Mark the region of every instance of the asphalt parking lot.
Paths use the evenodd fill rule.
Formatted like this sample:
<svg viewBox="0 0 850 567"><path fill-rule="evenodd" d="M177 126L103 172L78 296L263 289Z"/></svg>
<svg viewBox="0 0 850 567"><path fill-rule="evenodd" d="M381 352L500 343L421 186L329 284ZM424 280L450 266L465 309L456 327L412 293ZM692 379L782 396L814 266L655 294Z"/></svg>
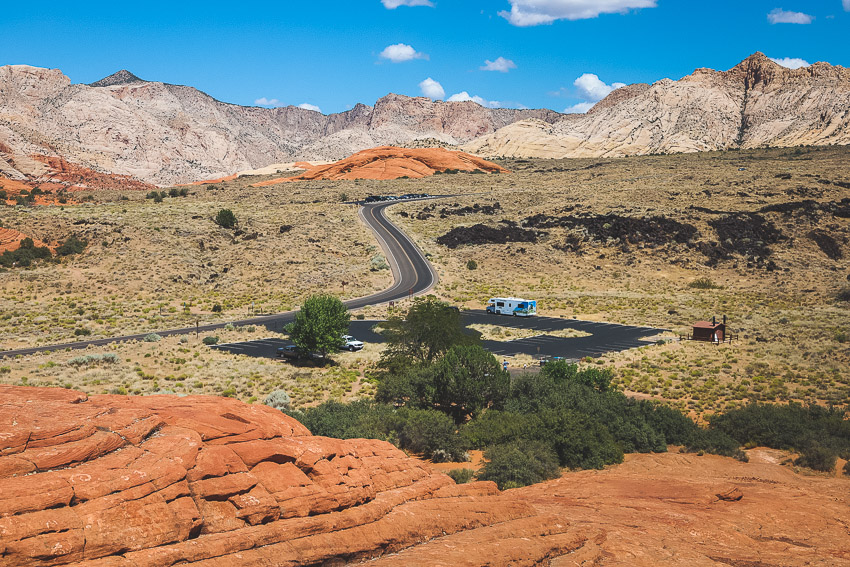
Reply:
<svg viewBox="0 0 850 567"><path fill-rule="evenodd" d="M608 352L621 351L650 344L646 339L661 333L663 329L548 317L536 317L522 318L487 314L481 310L470 310L461 312L465 324L487 324L540 331L539 335L527 338L505 341L483 341L483 346L497 357L511 356L522 354L534 356L559 356L569 359L578 359L588 356L597 357ZM270 358L277 357L277 348L293 343L283 339L271 337L252 341L214 345L214 349L251 356ZM383 338L372 330L377 321L351 320L348 333L365 343L378 344L383 343ZM573 329L590 333L590 336L573 338L554 337L546 332Z"/></svg>

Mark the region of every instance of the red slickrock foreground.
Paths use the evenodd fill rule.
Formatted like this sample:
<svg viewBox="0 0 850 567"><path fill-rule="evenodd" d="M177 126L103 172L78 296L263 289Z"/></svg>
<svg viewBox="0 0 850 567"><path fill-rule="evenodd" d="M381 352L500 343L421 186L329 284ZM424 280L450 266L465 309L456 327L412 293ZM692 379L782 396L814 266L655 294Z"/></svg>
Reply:
<svg viewBox="0 0 850 567"><path fill-rule="evenodd" d="M406 565L803 565L850 565L850 482L841 478L802 476L775 463L771 451L752 451L749 465L721 457L672 454L629 456L624 464L607 470L569 473L555 481L500 493L491 482L455 485L451 479L381 440L338 440L312 436L301 424L273 409L226 398L195 396L90 396L72 390L0 386L0 566L27 565L152 566L252 566L334 564L367 562Z"/></svg>

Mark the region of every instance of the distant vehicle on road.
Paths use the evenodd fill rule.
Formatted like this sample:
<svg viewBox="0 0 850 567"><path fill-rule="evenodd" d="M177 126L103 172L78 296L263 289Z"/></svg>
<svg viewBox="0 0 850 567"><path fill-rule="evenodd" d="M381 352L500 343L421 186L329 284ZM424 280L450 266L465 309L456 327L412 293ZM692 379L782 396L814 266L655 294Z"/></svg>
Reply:
<svg viewBox="0 0 850 567"><path fill-rule="evenodd" d="M341 349L348 350L352 352L357 351L362 349L364 345L361 341L359 341L350 335L342 335L342 343L340 347Z"/></svg>
<svg viewBox="0 0 850 567"><path fill-rule="evenodd" d="M488 300L486 308L487 313L495 314L519 316L524 317L532 316L537 314L537 309L536 300L528 300L514 297L502 298L495 297Z"/></svg>

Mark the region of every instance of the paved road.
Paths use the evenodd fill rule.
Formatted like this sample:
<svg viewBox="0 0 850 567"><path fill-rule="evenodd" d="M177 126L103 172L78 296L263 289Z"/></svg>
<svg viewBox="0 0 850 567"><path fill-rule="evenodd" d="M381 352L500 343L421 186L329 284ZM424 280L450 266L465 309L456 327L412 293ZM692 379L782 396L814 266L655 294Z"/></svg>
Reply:
<svg viewBox="0 0 850 567"><path fill-rule="evenodd" d="M488 324L539 331L540 335L523 339L502 342L498 341L483 341L482 346L498 357L524 354L534 356L543 355L560 356L570 359L578 359L588 356L598 356L607 352L621 351L650 344L643 339L659 334L659 329L580 320L543 317L519 318L487 314L484 310L469 310L462 313L464 324ZM277 348L292 343L278 338L267 338L259 340L225 344L216 346L220 350L257 357L275 358ZM382 343L384 338L370 330L377 322L353 320L348 331L361 341L368 343ZM552 336L546 332L574 329L590 333L588 337L567 338Z"/></svg>
<svg viewBox="0 0 850 567"><path fill-rule="evenodd" d="M437 283L437 276L435 270L411 240L397 227L386 218L384 212L387 207L403 201L372 203L363 205L359 211L360 217L374 233L390 265L394 278L394 284L388 289L368 296L345 301L345 305L352 310L371 305L381 304L425 293ZM151 330L144 333L108 338L87 340L61 344L20 349L0 352L0 357L30 354L52 350L79 349L94 345L105 345L111 343L143 339L148 334L154 332L162 336L190 334L197 331L205 333L220 329L229 323L239 326L262 325L274 331L279 331L295 318L295 310L285 313L261 316L227 322L164 330Z"/></svg>

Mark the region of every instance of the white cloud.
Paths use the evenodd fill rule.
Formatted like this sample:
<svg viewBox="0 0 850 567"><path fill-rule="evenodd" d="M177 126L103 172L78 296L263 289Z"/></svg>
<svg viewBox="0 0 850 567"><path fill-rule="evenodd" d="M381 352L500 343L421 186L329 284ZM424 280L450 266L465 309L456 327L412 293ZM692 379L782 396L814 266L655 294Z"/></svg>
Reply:
<svg viewBox="0 0 850 567"><path fill-rule="evenodd" d="M423 6L434 7L434 3L429 0L380 0L386 9L395 9L401 6L410 6L408 7Z"/></svg>
<svg viewBox="0 0 850 567"><path fill-rule="evenodd" d="M806 67L810 66L810 63L800 58L792 58L787 57L783 58L768 58L781 66L792 69L797 69L802 67Z"/></svg>
<svg viewBox="0 0 850 567"><path fill-rule="evenodd" d="M596 102L602 99L615 89L625 86L625 84L616 82L609 85L600 80L597 75L590 73L585 73L575 80L573 84L577 87L582 98L588 101Z"/></svg>
<svg viewBox="0 0 850 567"><path fill-rule="evenodd" d="M254 103L255 105L264 106L275 106L280 104L280 101L277 99L267 99L266 97L262 97L255 100Z"/></svg>
<svg viewBox="0 0 850 567"><path fill-rule="evenodd" d="M395 63L407 61L415 59L428 59L428 55L417 51L410 45L400 43L388 46L378 55L382 58L387 59Z"/></svg>
<svg viewBox="0 0 850 567"><path fill-rule="evenodd" d="M842 0L843 9L846 11L850 11L850 0Z"/></svg>
<svg viewBox="0 0 850 567"><path fill-rule="evenodd" d="M309 110L317 112L321 112L321 111L320 107L309 103L302 103L298 105L298 108Z"/></svg>
<svg viewBox="0 0 850 567"><path fill-rule="evenodd" d="M569 107L564 110L564 113L569 114L578 113L582 114L587 112L591 108L595 105L595 102L581 102Z"/></svg>
<svg viewBox="0 0 850 567"><path fill-rule="evenodd" d="M781 8L776 8L767 14L768 21L772 24L779 24L783 23L794 24L811 24L815 17L801 12L786 11Z"/></svg>
<svg viewBox="0 0 850 567"><path fill-rule="evenodd" d="M488 108L501 108L502 104L498 101L489 101L477 95L470 95L467 91L463 91L452 95L446 100L449 102L458 102L471 101Z"/></svg>
<svg viewBox="0 0 850 567"><path fill-rule="evenodd" d="M490 71L496 71L506 73L511 69L517 68L516 64L513 61L500 56L495 61L485 60L485 65L481 66L479 70Z"/></svg>
<svg viewBox="0 0 850 567"><path fill-rule="evenodd" d="M594 18L607 13L626 13L629 9L652 8L657 7L657 0L509 0L511 7L510 11L500 11L499 15L507 20L513 25L522 27L549 24L559 19L574 20Z"/></svg>
<svg viewBox="0 0 850 567"><path fill-rule="evenodd" d="M575 80L573 84L577 89L579 98L584 100L569 107L564 110L565 113L585 113L599 101L616 89L626 86L625 83L615 82L607 84L599 78L596 74L588 73L584 73ZM568 96L569 91L563 88L558 91L549 93L554 96Z"/></svg>
<svg viewBox="0 0 850 567"><path fill-rule="evenodd" d="M440 100L445 98L445 92L440 83L429 77L419 83L420 89L424 96L428 97L435 100Z"/></svg>

